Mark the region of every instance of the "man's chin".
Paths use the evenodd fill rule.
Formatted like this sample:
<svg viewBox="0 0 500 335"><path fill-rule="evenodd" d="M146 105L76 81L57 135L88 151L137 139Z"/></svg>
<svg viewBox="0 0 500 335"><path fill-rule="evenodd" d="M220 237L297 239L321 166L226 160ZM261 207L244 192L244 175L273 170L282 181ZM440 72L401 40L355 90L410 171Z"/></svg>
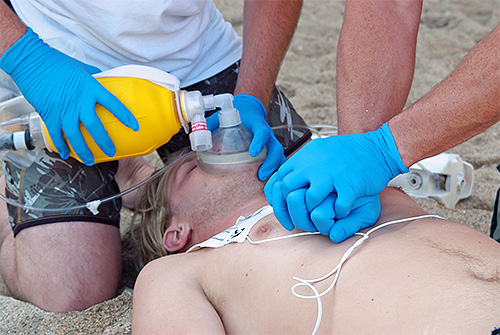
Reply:
<svg viewBox="0 0 500 335"><path fill-rule="evenodd" d="M202 173L208 176L219 177L223 178L227 177L242 176L248 177L253 176L260 181L258 177L258 171L261 165L262 164L252 164L254 165L244 167L238 166L233 166L235 168L227 167L222 170L215 170L217 169L211 170L206 168L202 168L198 165Z"/></svg>

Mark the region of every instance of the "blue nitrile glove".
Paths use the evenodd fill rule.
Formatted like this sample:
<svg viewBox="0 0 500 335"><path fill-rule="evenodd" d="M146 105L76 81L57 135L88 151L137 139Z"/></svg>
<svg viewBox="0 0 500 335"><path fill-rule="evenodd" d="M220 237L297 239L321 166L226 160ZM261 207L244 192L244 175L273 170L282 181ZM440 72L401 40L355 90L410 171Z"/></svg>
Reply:
<svg viewBox="0 0 500 335"><path fill-rule="evenodd" d="M317 206L309 214L305 206L304 200L307 188L300 188L289 193L286 204L280 197L273 202L273 209L275 213L286 212L288 208L294 208L294 211L289 212L293 223L285 221L282 223L285 228L291 231L295 228L310 232L320 232L322 235L329 236L332 241L338 243L353 235L361 229L366 228L374 224L378 218L380 211L380 205L379 194L374 195L357 199L352 206L351 212L344 218L337 219L335 216L334 206L336 199L336 193L331 193ZM276 182L273 187L279 192L281 182Z"/></svg>
<svg viewBox="0 0 500 335"><path fill-rule="evenodd" d="M375 195L356 199L352 206L351 212L344 218L336 219L333 212L335 197L330 195L311 212L311 217L317 230L323 235L329 236L333 242L338 243L353 235L361 229L369 227L375 223L379 216L381 207L380 204L379 194Z"/></svg>
<svg viewBox="0 0 500 335"><path fill-rule="evenodd" d="M259 169L258 173L259 179L263 181L268 179L275 170L285 161L284 150L282 146L276 138L273 131L266 120L266 111L260 100L253 96L246 94L234 95L233 106L239 111L242 124L249 132L253 137L249 149L249 154L253 157L257 157L267 144L267 157ZM210 131L215 130L219 125L218 112L207 118L207 126Z"/></svg>
<svg viewBox="0 0 500 335"><path fill-rule="evenodd" d="M24 96L40 115L59 154L64 159L69 158L69 149L63 137L63 132L75 152L86 165L92 165L94 161L93 155L87 146L79 128L79 122L82 122L97 144L106 155L113 156L116 151L115 147L95 111L95 104L99 103L109 111L124 124L134 130L138 130L139 126L135 118L125 106L113 95L108 91L91 75L101 71L96 68L80 62L49 46L40 39L37 34L28 28L27 32L11 47L0 57L0 68L9 74L15 82Z"/></svg>
<svg viewBox="0 0 500 335"><path fill-rule="evenodd" d="M320 139L316 139L307 144L293 156L289 158L269 180L264 189L268 202L273 206L275 215L285 228L301 227L306 230L316 229L323 233L329 232L329 236L336 242L352 235L359 227L363 228L375 223L381 210L373 211L375 206L361 205L357 201L374 201L369 199L379 194L390 180L401 173L409 172L402 161L387 123L375 131L361 134L341 135ZM314 211L319 205L324 206L329 203L333 205L327 210L322 206L320 211L313 215ZM345 232L344 236L337 235L341 228ZM354 218L363 222L363 227L355 222ZM326 200L332 193L336 196ZM331 210L330 217L324 217Z"/></svg>

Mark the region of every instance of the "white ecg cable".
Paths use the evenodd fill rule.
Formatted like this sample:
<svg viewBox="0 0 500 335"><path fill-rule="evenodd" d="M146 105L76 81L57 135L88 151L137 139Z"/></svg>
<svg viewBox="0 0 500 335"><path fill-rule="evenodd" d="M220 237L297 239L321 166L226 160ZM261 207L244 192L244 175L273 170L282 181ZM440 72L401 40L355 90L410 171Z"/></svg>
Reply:
<svg viewBox="0 0 500 335"><path fill-rule="evenodd" d="M275 241L280 240L284 240L284 239L296 237L308 235L312 235L321 234L318 232L303 232L299 233L281 236L273 238L265 239L257 241L253 241L249 236L246 236L246 239L252 244L258 244Z"/></svg>
<svg viewBox="0 0 500 335"><path fill-rule="evenodd" d="M353 245L346 250L341 259L335 268L320 278L307 280L297 277L293 277L294 280L299 281L291 289L292 294L297 297L303 299L316 299L318 308L317 320L312 335L316 334L320 325L322 317L322 304L321 297L323 296L333 289L337 282L343 265L355 249L361 245L364 241L368 239L369 235L377 230L387 226L425 218L435 218L445 220L445 218L437 215L428 214L419 216L400 219L386 222L375 227L364 233L358 232L353 235L362 236L352 244ZM287 235L256 241L251 240L249 236L245 238L252 244L257 244L269 242L307 235L312 235L319 234L319 232L303 232L294 234ZM332 276L334 273L335 275L333 281L328 288L321 293L320 294L312 284L320 282ZM314 295L303 295L296 292L296 289L301 286L306 286L313 291Z"/></svg>

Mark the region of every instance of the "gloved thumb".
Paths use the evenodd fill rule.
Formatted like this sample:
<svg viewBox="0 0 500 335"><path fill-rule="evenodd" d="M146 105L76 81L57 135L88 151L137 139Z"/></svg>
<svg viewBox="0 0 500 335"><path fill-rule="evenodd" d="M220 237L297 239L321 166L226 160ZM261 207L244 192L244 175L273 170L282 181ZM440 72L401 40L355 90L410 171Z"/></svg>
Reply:
<svg viewBox="0 0 500 335"><path fill-rule="evenodd" d="M339 243L358 232L361 229L369 227L375 223L380 213L381 208L380 204L379 195L378 195L358 199L354 204L354 210L344 218L338 220L332 228L329 235L331 240L336 243Z"/></svg>
<svg viewBox="0 0 500 335"><path fill-rule="evenodd" d="M311 220L316 228L322 235L329 236L331 229L335 224L335 216L334 205L336 198L336 193L332 193L324 199L319 205L312 210L310 216Z"/></svg>
<svg viewBox="0 0 500 335"><path fill-rule="evenodd" d="M342 187L337 187L337 198L334 207L337 219L341 219L346 217L353 209L353 205L356 199L356 194L351 188L347 187L348 188Z"/></svg>

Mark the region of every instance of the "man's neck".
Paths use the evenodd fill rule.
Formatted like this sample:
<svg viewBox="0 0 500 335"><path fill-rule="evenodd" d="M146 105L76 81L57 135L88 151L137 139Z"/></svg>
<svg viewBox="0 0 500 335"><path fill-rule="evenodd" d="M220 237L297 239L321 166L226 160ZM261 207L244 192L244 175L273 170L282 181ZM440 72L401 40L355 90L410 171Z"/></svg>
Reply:
<svg viewBox="0 0 500 335"><path fill-rule="evenodd" d="M254 197L251 199L244 202L225 214L220 216L216 219L208 220L208 218L202 222L198 222L197 229L194 229L191 238L182 251L184 251L199 243L203 242L223 231L235 225L235 224L240 217L247 217L268 204L263 192L262 196Z"/></svg>
<svg viewBox="0 0 500 335"><path fill-rule="evenodd" d="M273 213L264 217L251 229L249 236L252 240L257 241L298 233L303 231L296 229L290 231L286 230L280 223ZM247 217L253 214L260 209L268 204L267 200L264 195L262 198L258 198L250 201L229 216L225 222L226 229L233 226L240 216Z"/></svg>
<svg viewBox="0 0 500 335"><path fill-rule="evenodd" d="M261 197L257 197L253 199L248 201L244 204L238 208L229 213L223 221L225 223L221 226L228 228L234 225L240 216L246 217L254 213L261 208L269 204L268 203L264 195Z"/></svg>

